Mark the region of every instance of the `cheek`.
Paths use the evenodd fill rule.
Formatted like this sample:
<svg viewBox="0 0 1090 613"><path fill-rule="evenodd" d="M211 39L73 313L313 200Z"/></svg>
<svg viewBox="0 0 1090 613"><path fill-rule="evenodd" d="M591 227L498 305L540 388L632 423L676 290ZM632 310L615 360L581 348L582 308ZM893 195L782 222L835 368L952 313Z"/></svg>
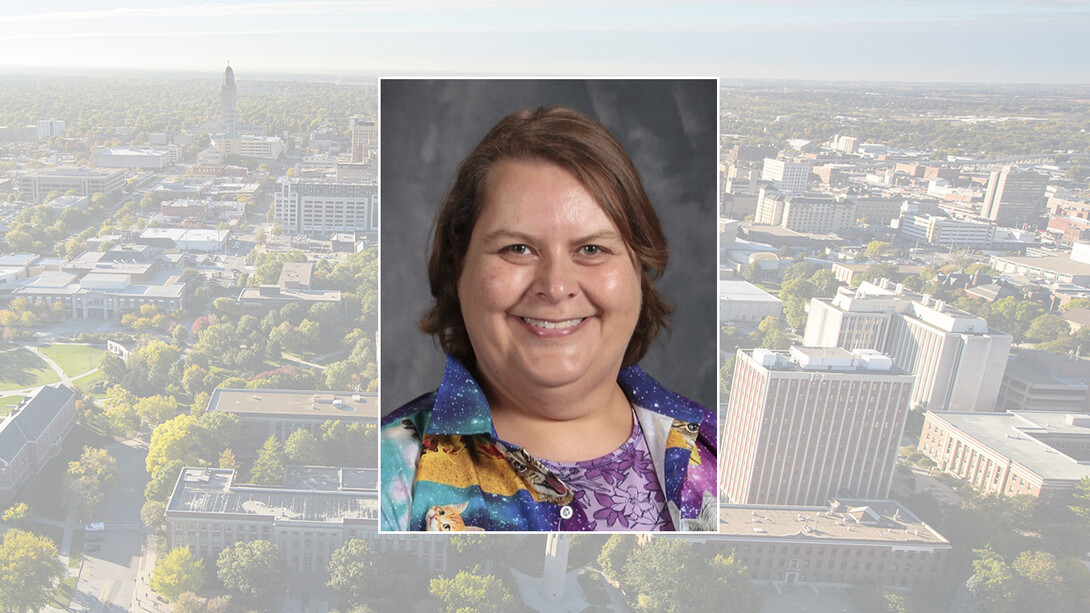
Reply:
<svg viewBox="0 0 1090 613"><path fill-rule="evenodd" d="M600 289L599 294L603 303L620 312L639 314L642 301L641 281L639 276L627 268L619 268L608 271L594 284Z"/></svg>
<svg viewBox="0 0 1090 613"><path fill-rule="evenodd" d="M527 283L525 272L516 267L505 266L500 263L487 263L467 272L459 283L459 291L464 304L467 297L477 307L487 310L501 310L511 307L523 294Z"/></svg>

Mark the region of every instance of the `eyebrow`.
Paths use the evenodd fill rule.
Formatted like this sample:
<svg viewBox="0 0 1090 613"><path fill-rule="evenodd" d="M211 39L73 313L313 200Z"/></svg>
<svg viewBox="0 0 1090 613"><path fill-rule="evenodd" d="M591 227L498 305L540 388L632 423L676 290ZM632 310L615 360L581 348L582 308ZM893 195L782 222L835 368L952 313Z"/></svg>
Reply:
<svg viewBox="0 0 1090 613"><path fill-rule="evenodd" d="M534 242L534 237L526 233L512 230L500 229L483 236L483 242L492 242L499 239L512 239L530 243ZM619 233L613 230L604 230L593 233L576 238L572 243L585 244L603 240L620 240L623 242Z"/></svg>

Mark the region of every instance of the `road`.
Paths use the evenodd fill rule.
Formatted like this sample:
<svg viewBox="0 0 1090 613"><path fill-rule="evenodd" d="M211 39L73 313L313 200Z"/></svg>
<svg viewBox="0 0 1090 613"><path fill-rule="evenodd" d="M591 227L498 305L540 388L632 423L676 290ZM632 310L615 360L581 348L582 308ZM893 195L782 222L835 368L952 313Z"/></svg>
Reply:
<svg viewBox="0 0 1090 613"><path fill-rule="evenodd" d="M91 520L104 522L107 528L101 534L101 551L85 552L83 565L69 611L89 612L141 610L136 595L144 599L143 589L137 594L137 580L139 575L149 572L150 568L144 570L143 547L144 530L139 514L144 501L143 494L148 477L145 467L147 450L134 440L109 445L106 449L117 461L118 482L101 509Z"/></svg>

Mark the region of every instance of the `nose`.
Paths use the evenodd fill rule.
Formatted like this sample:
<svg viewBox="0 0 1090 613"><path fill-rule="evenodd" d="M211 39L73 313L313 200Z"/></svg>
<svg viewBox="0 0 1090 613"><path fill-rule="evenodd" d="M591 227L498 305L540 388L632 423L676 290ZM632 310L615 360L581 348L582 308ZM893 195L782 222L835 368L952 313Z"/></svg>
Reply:
<svg viewBox="0 0 1090 613"><path fill-rule="evenodd" d="M541 257L535 270L534 291L536 296L551 301L560 301L574 297L579 291L577 276L576 265L567 258L554 256Z"/></svg>

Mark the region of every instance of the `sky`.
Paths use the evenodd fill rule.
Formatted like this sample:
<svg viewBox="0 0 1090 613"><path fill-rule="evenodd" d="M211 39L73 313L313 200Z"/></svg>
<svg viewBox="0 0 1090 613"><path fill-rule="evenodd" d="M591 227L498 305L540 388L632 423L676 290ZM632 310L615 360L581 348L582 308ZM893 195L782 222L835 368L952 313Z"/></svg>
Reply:
<svg viewBox="0 0 1090 613"><path fill-rule="evenodd" d="M334 75L437 75L712 76L728 79L1022 83L1090 83L1090 0L770 0L689 1L635 0L462 0L293 0L172 0L42 1L6 0L0 8L0 71L31 67L55 69L147 69L171 71L206 71L229 61L238 74L275 72Z"/></svg>

